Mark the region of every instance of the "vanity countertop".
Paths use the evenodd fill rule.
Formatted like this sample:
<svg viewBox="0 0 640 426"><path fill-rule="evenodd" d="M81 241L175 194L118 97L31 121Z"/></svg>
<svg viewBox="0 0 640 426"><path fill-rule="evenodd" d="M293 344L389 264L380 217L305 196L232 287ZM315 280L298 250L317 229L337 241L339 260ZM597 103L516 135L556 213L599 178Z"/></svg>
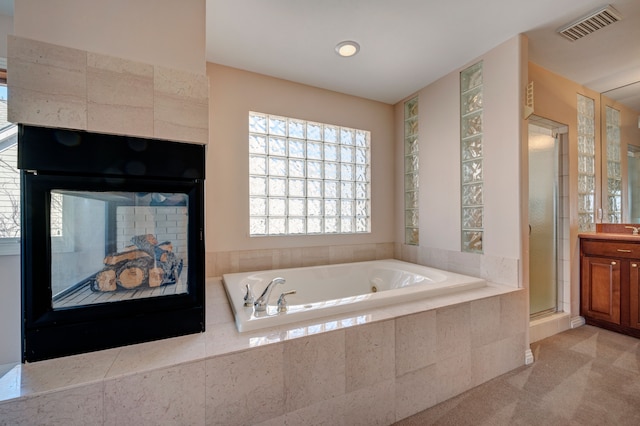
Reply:
<svg viewBox="0 0 640 426"><path fill-rule="evenodd" d="M604 232L585 232L577 234L580 239L589 239L612 240L627 241L640 242L640 235L634 235L630 232L626 233Z"/></svg>

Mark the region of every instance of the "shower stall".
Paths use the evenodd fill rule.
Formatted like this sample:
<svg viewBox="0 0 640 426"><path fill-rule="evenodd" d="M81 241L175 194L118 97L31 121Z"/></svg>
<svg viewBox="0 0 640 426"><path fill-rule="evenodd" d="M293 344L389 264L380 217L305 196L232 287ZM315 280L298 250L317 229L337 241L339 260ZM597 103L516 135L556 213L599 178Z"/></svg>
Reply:
<svg viewBox="0 0 640 426"><path fill-rule="evenodd" d="M537 318L557 312L561 303L561 295L559 283L562 279L562 229L563 225L562 208L563 152L563 138L566 133L558 124L540 118L535 123L529 125L529 264L530 310L531 318Z"/></svg>

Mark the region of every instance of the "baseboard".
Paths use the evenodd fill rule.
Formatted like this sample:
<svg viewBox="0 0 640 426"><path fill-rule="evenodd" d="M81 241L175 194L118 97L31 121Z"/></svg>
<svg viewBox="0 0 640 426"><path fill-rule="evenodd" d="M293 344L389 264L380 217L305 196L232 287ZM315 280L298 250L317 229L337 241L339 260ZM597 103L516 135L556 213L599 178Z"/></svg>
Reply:
<svg viewBox="0 0 640 426"><path fill-rule="evenodd" d="M529 365L533 364L534 360L534 357L532 352L531 349L526 349L525 354L525 365Z"/></svg>
<svg viewBox="0 0 640 426"><path fill-rule="evenodd" d="M584 317L580 316L577 316L572 318L570 323L571 329L577 328L581 326L585 325L586 322Z"/></svg>

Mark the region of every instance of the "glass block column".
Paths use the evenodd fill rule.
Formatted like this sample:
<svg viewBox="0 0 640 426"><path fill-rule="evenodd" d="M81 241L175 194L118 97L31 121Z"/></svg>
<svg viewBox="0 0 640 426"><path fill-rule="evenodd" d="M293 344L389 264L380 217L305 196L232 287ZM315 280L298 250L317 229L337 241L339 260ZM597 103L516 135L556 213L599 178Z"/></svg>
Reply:
<svg viewBox="0 0 640 426"><path fill-rule="evenodd" d="M609 223L622 223L622 180L621 161L620 138L620 112L612 107L606 106L606 144L607 166L607 219Z"/></svg>
<svg viewBox="0 0 640 426"><path fill-rule="evenodd" d="M595 107L593 99L577 94L578 126L578 224L580 232L587 232L595 230Z"/></svg>
<svg viewBox="0 0 640 426"><path fill-rule="evenodd" d="M479 62L461 72L460 78L461 94L461 209L462 251L466 252L483 253L483 247L483 125L483 63Z"/></svg>
<svg viewBox="0 0 640 426"><path fill-rule="evenodd" d="M404 107L404 187L405 209L405 244L412 245L419 245L419 214L418 201L419 195L418 186L419 166L418 143L418 97L415 97L410 100L405 102Z"/></svg>

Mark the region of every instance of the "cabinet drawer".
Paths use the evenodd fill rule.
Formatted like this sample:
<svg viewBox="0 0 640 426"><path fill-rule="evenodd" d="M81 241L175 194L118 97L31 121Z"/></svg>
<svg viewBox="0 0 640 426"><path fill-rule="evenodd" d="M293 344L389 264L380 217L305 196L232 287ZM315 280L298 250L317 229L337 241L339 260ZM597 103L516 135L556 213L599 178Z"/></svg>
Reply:
<svg viewBox="0 0 640 426"><path fill-rule="evenodd" d="M584 254L589 255L623 258L629 258L640 259L640 244L634 243L603 241L583 240L581 243L582 250Z"/></svg>

